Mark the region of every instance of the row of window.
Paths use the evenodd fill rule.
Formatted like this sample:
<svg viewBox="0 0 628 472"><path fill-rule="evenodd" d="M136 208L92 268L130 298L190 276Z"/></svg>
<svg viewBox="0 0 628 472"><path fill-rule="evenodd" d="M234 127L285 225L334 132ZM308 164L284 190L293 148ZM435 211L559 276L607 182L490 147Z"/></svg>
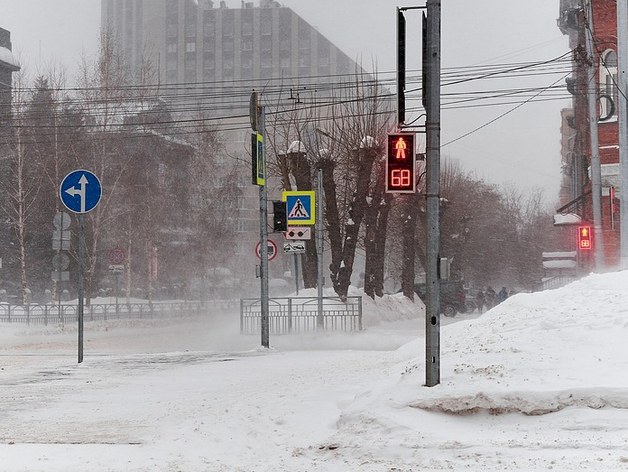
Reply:
<svg viewBox="0 0 628 472"><path fill-rule="evenodd" d="M599 70L600 96L600 121L612 121L617 119L617 107L618 91L617 82L618 64L616 51L608 50L601 55L601 61Z"/></svg>
<svg viewBox="0 0 628 472"><path fill-rule="evenodd" d="M168 54L166 61L166 67L167 71L176 71L178 67L178 59L176 55ZM271 55L264 55L260 57L260 67L263 69L272 69L274 61ZM222 70L234 70L235 66L235 61L233 57L222 57ZM216 62L214 58L210 56L205 56L202 67L206 70L213 70L216 66ZM253 57L240 57L240 65L241 69L253 69ZM279 67L282 69L291 69L292 65L292 61L290 57L283 57L279 59ZM306 68L310 67L310 57L300 56L298 59L298 68ZM185 61L185 68L191 70L196 70L196 56ZM321 68L329 67L329 58L325 57L320 57L317 65Z"/></svg>
<svg viewBox="0 0 628 472"><path fill-rule="evenodd" d="M166 33L167 37L174 37L178 36L178 18L175 14L167 18L166 29ZM213 38L216 34L216 23L213 21L206 21L203 26L203 36L207 38ZM222 37L235 37L235 26L233 22L225 21L221 24L222 28ZM260 23L260 33L263 37L272 35L272 22L269 20L262 20ZM195 20L188 22L185 26L185 37L197 37L197 26ZM246 21L241 24L241 34L244 36L252 36L254 31L253 22Z"/></svg>

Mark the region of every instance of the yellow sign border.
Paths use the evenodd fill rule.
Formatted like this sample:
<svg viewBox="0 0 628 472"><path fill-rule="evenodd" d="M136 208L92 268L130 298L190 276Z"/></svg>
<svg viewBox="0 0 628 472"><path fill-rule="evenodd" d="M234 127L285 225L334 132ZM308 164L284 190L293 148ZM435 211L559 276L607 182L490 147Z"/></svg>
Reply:
<svg viewBox="0 0 628 472"><path fill-rule="evenodd" d="M282 201L287 202L287 196L296 197L307 197L311 200L310 217L307 221L302 219L296 220L287 218L287 225L314 225L316 217L315 218L316 210L316 202L315 191L283 191L282 194ZM286 208L286 214L289 215L290 213L290 208Z"/></svg>

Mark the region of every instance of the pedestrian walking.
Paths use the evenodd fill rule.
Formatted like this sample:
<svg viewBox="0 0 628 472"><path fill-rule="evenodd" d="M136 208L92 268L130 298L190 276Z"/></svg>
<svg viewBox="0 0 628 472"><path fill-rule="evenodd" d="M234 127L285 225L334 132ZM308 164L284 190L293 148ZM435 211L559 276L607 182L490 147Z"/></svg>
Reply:
<svg viewBox="0 0 628 472"><path fill-rule="evenodd" d="M476 306L480 314L484 312L483 311L485 303L485 297L484 293L481 288L477 293L476 298Z"/></svg>

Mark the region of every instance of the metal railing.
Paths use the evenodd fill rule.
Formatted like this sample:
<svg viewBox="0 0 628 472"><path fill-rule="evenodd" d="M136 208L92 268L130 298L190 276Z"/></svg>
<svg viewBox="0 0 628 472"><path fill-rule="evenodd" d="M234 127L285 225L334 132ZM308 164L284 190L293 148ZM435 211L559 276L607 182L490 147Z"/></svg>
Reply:
<svg viewBox="0 0 628 472"><path fill-rule="evenodd" d="M181 302L144 302L109 304L92 304L84 307L84 321L103 321L121 319L144 319L178 317L192 316L208 310L211 304L206 303L202 304L196 300ZM0 304L0 322L32 324L61 324L77 322L78 317L78 307L74 304L15 305L5 304Z"/></svg>
<svg viewBox="0 0 628 472"><path fill-rule="evenodd" d="M536 285L533 289L534 292L552 289L559 288L580 279L580 277L563 275L558 275L545 280L542 282Z"/></svg>
<svg viewBox="0 0 628 472"><path fill-rule="evenodd" d="M325 331L362 331L362 297L347 297L346 302L336 297L323 297L322 329L318 325L318 298L304 297L269 298L269 330L271 334L286 334ZM241 299L240 304L240 334L253 334L261 332L261 299Z"/></svg>

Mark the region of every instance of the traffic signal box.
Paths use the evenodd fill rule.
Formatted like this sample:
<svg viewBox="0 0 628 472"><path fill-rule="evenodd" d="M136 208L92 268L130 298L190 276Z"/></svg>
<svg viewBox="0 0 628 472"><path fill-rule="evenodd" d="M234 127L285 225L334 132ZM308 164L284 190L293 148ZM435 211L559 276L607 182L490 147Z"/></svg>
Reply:
<svg viewBox="0 0 628 472"><path fill-rule="evenodd" d="M391 193L414 193L416 184L415 169L415 146L413 133L397 133L388 135L386 169L386 192Z"/></svg>
<svg viewBox="0 0 628 472"><path fill-rule="evenodd" d="M588 250L592 248L591 230L590 226L580 226L578 229L578 246L580 250Z"/></svg>
<svg viewBox="0 0 628 472"><path fill-rule="evenodd" d="M273 232L283 232L287 231L287 215L286 202L282 201L273 201Z"/></svg>

